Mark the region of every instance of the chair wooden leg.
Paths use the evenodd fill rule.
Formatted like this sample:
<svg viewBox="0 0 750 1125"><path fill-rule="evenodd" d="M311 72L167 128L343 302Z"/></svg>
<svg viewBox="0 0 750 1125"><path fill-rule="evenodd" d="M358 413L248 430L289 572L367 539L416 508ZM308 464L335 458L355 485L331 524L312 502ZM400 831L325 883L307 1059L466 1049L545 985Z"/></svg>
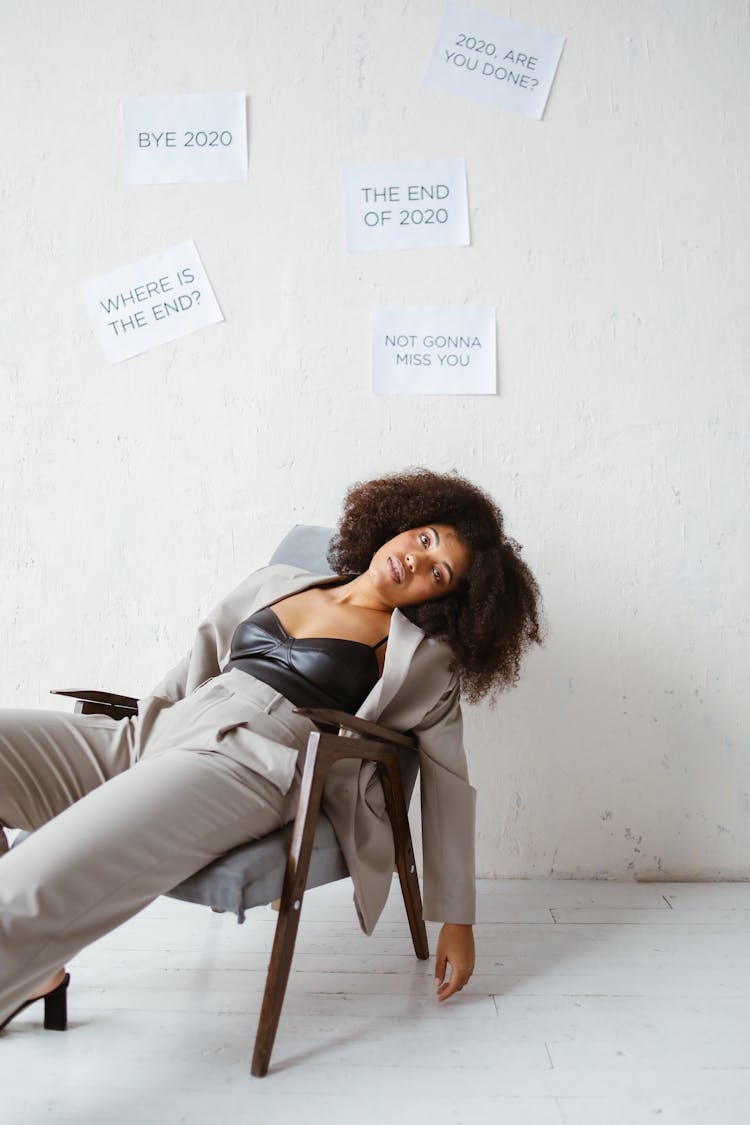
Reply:
<svg viewBox="0 0 750 1125"><path fill-rule="evenodd" d="M387 809L393 830L397 868L416 956L420 959L429 959L429 950L426 930L423 918L422 903L410 830L400 770L397 761L381 765L380 769Z"/></svg>
<svg viewBox="0 0 750 1125"><path fill-rule="evenodd" d="M291 841L281 901L251 1066L252 1076L263 1077L267 1073L280 1017L291 966L322 793L329 762L326 756L319 753L319 733L313 732L309 737L301 786L299 804Z"/></svg>

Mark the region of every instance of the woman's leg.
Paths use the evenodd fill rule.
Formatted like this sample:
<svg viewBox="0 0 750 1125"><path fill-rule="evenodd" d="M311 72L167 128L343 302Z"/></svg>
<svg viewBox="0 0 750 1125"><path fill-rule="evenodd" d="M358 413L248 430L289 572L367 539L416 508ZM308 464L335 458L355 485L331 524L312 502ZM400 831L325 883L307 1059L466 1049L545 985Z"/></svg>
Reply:
<svg viewBox="0 0 750 1125"><path fill-rule="evenodd" d="M125 720L118 721L107 717L31 710L0 710L0 859L9 848L5 828L37 829L87 793L129 767L133 756L132 722ZM43 981L29 994L30 998L45 994L61 982L63 969Z"/></svg>
<svg viewBox="0 0 750 1125"><path fill-rule="evenodd" d="M286 762L304 748L310 722L294 715L291 705L266 686L239 672L236 677L221 677L170 708L157 720L143 745L135 738L143 756L135 764L81 796L0 860L0 1022L71 956L139 911L152 900L239 843L274 831L295 815L299 783L295 779L287 790L258 773L259 763L265 763L271 777L286 772ZM21 789L33 787L32 770ZM133 727L124 742L131 753Z"/></svg>
<svg viewBox="0 0 750 1125"><path fill-rule="evenodd" d="M116 720L103 716L32 710L0 710L0 856L8 849L8 842L3 828L37 829L101 784L129 768L133 759L133 721L128 719Z"/></svg>
<svg viewBox="0 0 750 1125"><path fill-rule="evenodd" d="M71 956L142 909L149 902L240 842L274 831L294 815L297 785L284 795L258 774L230 758L211 752L177 750L145 759L80 799L11 851L0 862L0 1022Z"/></svg>

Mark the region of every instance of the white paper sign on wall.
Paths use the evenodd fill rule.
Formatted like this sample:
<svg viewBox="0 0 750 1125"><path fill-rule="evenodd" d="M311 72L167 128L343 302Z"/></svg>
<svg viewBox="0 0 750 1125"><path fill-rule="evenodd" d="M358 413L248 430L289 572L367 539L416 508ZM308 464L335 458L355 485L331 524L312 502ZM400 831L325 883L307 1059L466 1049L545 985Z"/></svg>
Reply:
<svg viewBox="0 0 750 1125"><path fill-rule="evenodd" d="M224 319L193 241L189 240L107 274L94 278L80 286L81 295L107 358L113 363L129 358Z"/></svg>
<svg viewBox="0 0 750 1125"><path fill-rule="evenodd" d="M415 248L448 245L468 245L470 241L465 163L463 158L399 163L384 163L346 166L343 171L347 243L348 251Z"/></svg>
<svg viewBox="0 0 750 1125"><path fill-rule="evenodd" d="M527 117L541 120L566 38L449 2L430 62L426 80L426 86L463 95L478 101L496 105Z"/></svg>
<svg viewBox="0 0 750 1125"><path fill-rule="evenodd" d="M245 93L230 94L151 96L126 97L123 101L126 179L129 184L167 183L246 180L248 175L246 110Z"/></svg>
<svg viewBox="0 0 750 1125"><path fill-rule="evenodd" d="M443 395L496 393L496 346L495 309L491 307L458 307L377 308L373 311L372 360L373 391L377 394Z"/></svg>

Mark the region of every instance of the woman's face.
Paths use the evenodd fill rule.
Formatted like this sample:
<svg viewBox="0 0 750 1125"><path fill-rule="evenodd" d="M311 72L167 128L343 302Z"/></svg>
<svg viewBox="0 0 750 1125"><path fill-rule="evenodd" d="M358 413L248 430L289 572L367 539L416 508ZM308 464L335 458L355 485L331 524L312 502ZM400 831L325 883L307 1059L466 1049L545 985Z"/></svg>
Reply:
<svg viewBox="0 0 750 1125"><path fill-rule="evenodd" d="M470 556L469 548L458 536L454 528L439 523L404 531L386 543L373 555L368 572L371 581L386 604L393 606L413 605L445 596L455 591L468 571Z"/></svg>

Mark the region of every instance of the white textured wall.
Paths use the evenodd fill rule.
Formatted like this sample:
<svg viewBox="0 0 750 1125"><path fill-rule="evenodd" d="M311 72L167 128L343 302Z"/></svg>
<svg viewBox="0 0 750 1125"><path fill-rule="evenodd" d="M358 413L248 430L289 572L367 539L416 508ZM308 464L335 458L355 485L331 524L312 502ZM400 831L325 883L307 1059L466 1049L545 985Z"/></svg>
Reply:
<svg viewBox="0 0 750 1125"><path fill-rule="evenodd" d="M467 718L472 773L480 792L479 866L482 874L641 877L746 877L750 852L748 525L747 301L750 42L747 4L714 0L482 0L480 7L569 37L542 124L421 86L443 6L436 0L153 0L3 0L0 10L2 288L0 321L2 553L0 686L4 705L50 706L49 686L101 686L140 693L182 653L203 610L265 557L291 521L332 522L347 482L414 463L457 468L499 497L545 592L551 635L514 693ZM374 399L369 392L369 315L373 304L463 304L497 305L501 393L495 398ZM77 283L188 238L195 238L227 321L114 368L104 362L76 294ZM124 94L237 91L250 95L249 183L127 188L123 182L119 100ZM467 158L472 247L347 256L339 185L341 163L443 157Z"/></svg>

